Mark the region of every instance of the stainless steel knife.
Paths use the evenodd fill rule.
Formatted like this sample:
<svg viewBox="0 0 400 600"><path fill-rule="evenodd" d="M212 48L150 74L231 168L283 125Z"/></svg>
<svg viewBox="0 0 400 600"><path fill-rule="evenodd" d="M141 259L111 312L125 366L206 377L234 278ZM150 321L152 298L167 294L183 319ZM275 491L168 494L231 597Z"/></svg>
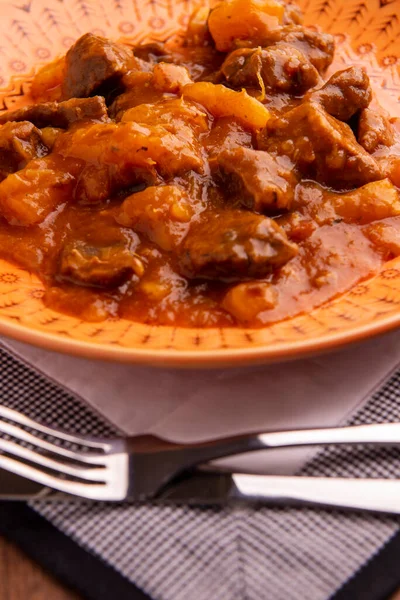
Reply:
<svg viewBox="0 0 400 600"><path fill-rule="evenodd" d="M22 477L14 474L0 468L0 500L27 501L46 497L50 498L57 493L51 489Z"/></svg>
<svg viewBox="0 0 400 600"><path fill-rule="evenodd" d="M42 498L60 500L83 498L96 501L181 503L194 505L221 504L236 501L271 503L294 503L329 506L400 514L400 480L258 475L209 471L208 461L245 452L271 448L331 444L364 444L400 446L400 423L393 423L337 428L285 431L246 435L194 444L179 444L148 435L129 438L99 439L73 435L33 421L24 415L0 405L0 434L0 459L0 499L26 499Z"/></svg>
<svg viewBox="0 0 400 600"><path fill-rule="evenodd" d="M395 480L318 478L218 473L210 471L196 471L182 476L163 488L155 497L141 499L129 497L124 502L137 503L197 506L214 505L224 506L234 502L259 505L272 504L317 506L355 510L400 514L400 482ZM14 500L29 501L42 499L67 502L83 500L76 496L52 490L47 487L32 483L17 476L11 477L8 473L0 472L0 500Z"/></svg>
<svg viewBox="0 0 400 600"><path fill-rule="evenodd" d="M147 503L152 502L162 503L193 504L225 504L229 499L230 494L236 488L232 475L228 473L203 472L199 471L177 480L173 485L168 486L153 500L142 500ZM35 500L74 501L88 501L83 498L55 490L4 470L0 468L0 501L31 501Z"/></svg>

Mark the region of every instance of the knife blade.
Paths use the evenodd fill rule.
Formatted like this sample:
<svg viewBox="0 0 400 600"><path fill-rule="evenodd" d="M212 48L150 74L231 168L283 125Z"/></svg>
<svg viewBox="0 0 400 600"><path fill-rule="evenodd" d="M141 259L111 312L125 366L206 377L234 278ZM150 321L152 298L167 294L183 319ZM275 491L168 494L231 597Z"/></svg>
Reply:
<svg viewBox="0 0 400 600"><path fill-rule="evenodd" d="M0 500L23 501L28 501L38 499L63 499L59 497L71 498L73 497L66 494L61 494L47 487L29 480L18 475L14 474L0 468Z"/></svg>
<svg viewBox="0 0 400 600"><path fill-rule="evenodd" d="M227 473L195 472L181 478L166 488L155 498L148 501L160 503L171 504L222 504L228 501L230 490L234 488L232 476ZM88 501L78 497L57 491L4 470L0 469L0 501L30 501L37 500L72 501Z"/></svg>
<svg viewBox="0 0 400 600"><path fill-rule="evenodd" d="M235 485L231 474L222 472L217 473L197 471L182 477L163 489L157 497L147 501L168 504L225 504L229 499L230 495L234 496ZM78 497L56 491L4 470L0 469L0 501L29 501L42 499L58 501L87 501Z"/></svg>
<svg viewBox="0 0 400 600"><path fill-rule="evenodd" d="M223 506L235 502L260 505L272 504L279 505L302 505L337 508L378 513L400 514L400 481L391 479L364 479L325 477L272 476L264 475L234 474L223 472L195 471L176 479L170 484L165 486L156 497L146 498L140 503L153 504L177 504L194 506L215 505ZM79 501L78 497L55 491L0 470L0 500L37 500L42 499L58 501Z"/></svg>

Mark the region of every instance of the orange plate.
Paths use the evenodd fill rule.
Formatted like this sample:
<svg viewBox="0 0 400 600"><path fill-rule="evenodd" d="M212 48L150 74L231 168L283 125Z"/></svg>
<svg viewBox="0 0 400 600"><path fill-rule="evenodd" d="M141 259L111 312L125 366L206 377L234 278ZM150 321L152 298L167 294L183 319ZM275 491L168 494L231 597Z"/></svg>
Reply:
<svg viewBox="0 0 400 600"><path fill-rule="evenodd" d="M356 341L400 325L400 258L385 265L378 276L354 288L347 294L305 315L257 330L235 328L198 330L194 329L149 326L120 319L92 324L48 310L42 303L43 286L36 277L5 261L0 261L0 333L33 344L86 357L162 365L191 366L215 366L279 360L297 357ZM0 109L16 108L26 103L34 68L65 52L78 37L88 31L130 43L148 39L163 40L184 27L193 8L203 3L190 0L0 0ZM400 117L400 0L300 0L308 25L318 25L324 30L335 34L337 46L337 65L358 64L365 66L384 106ZM345 34L351 36L350 44Z"/></svg>

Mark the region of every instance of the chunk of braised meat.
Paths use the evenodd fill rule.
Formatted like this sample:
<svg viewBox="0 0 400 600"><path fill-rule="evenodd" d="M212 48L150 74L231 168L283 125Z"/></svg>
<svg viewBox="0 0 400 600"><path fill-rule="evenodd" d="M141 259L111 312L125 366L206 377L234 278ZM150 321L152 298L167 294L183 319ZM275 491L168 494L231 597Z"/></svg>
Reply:
<svg viewBox="0 0 400 600"><path fill-rule="evenodd" d="M13 173L25 167L30 160L44 156L48 153L48 149L43 141L41 133L31 122L23 121L18 123L14 122L6 123L0 127L0 180L5 178L8 174Z"/></svg>
<svg viewBox="0 0 400 600"><path fill-rule="evenodd" d="M293 46L303 53L311 63L320 73L324 73L333 61L335 47L333 35L323 33L298 25L288 25L270 31L264 42L264 46L275 44L280 42L284 42Z"/></svg>
<svg viewBox="0 0 400 600"><path fill-rule="evenodd" d="M117 82L128 69L133 56L131 51L125 47L111 42L104 38L88 32L80 38L69 50L66 55L65 73L62 88L62 98L65 99L85 97L90 96L100 86L111 79Z"/></svg>
<svg viewBox="0 0 400 600"><path fill-rule="evenodd" d="M285 157L274 157L266 152L240 147L222 152L217 158L217 162L219 169L219 178L222 184L222 188L233 202L240 203L246 207L259 213L275 214L283 210L289 209L294 196L294 190L297 180L291 162Z"/></svg>
<svg viewBox="0 0 400 600"><path fill-rule="evenodd" d="M259 137L259 147L274 154L288 156L296 165L302 177L309 177L337 189L351 189L383 178L382 172L376 161L359 145L350 127L346 124L327 114L325 110L316 103L306 102L281 116L271 119Z"/></svg>
<svg viewBox="0 0 400 600"><path fill-rule="evenodd" d="M283 230L271 218L236 209L210 214L210 218L192 224L182 246L179 263L182 274L190 278L237 280L254 277L261 277L289 261L297 252L297 246L288 240Z"/></svg>
<svg viewBox="0 0 400 600"><path fill-rule="evenodd" d="M319 83L320 78L318 72L305 55L293 46L282 42L265 49L238 49L230 54L221 67L221 72L232 86L240 88L244 86L249 87L258 87L262 84L270 90L295 94L302 94Z"/></svg>
<svg viewBox="0 0 400 600"><path fill-rule="evenodd" d="M144 266L141 260L126 246L122 244L117 244L109 246L94 246L81 241L74 241L66 244L61 253L58 279L75 283L81 285L100 288L115 287L121 284L134 274L139 277L143 276Z"/></svg>
<svg viewBox="0 0 400 600"><path fill-rule="evenodd" d="M283 42L262 50L262 69L261 73L265 86L271 90L275 91L284 92L295 95L301 95L319 83L320 79L318 71L311 63L305 54L293 45Z"/></svg>
<svg viewBox="0 0 400 600"><path fill-rule="evenodd" d="M361 111L358 126L357 138L359 143L364 147L367 152L373 153L381 147L391 147L395 142L394 130L388 118L387 118L377 110L367 108Z"/></svg>
<svg viewBox="0 0 400 600"><path fill-rule="evenodd" d="M230 85L234 87L259 87L262 67L262 49L244 48L240 48L229 53L226 58L221 67L221 74Z"/></svg>
<svg viewBox="0 0 400 600"><path fill-rule="evenodd" d="M252 133L246 129L233 117L222 117L216 121L208 136L202 140L207 151L209 158L211 161L225 150L231 150L238 147L245 147L250 148L252 144Z"/></svg>
<svg viewBox="0 0 400 600"><path fill-rule="evenodd" d="M156 63L170 58L170 54L166 49L164 44L160 42L149 42L151 43L141 44L135 46L134 51L134 56L141 60L151 63Z"/></svg>
<svg viewBox="0 0 400 600"><path fill-rule="evenodd" d="M160 179L154 168L140 168L129 164L113 165L101 165L88 163L82 169L78 177L73 196L75 201L82 205L97 205L114 196L123 190L124 194L141 191L148 186L160 183Z"/></svg>
<svg viewBox="0 0 400 600"><path fill-rule="evenodd" d="M372 99L372 92L368 75L363 68L353 66L344 70L334 73L324 86L318 90L310 92L305 98L318 103L331 115L342 121L347 121L358 112L368 107Z"/></svg>
<svg viewBox="0 0 400 600"><path fill-rule="evenodd" d="M4 113L0 115L0 124L12 121L16 122L21 121L29 121L39 128L50 126L60 128L67 128L75 122L85 120L108 121L107 108L103 97L98 96L90 98L75 98L61 102L50 102L27 106L17 110Z"/></svg>
<svg viewBox="0 0 400 600"><path fill-rule="evenodd" d="M212 44L209 45L192 47L188 46L178 47L174 52L174 57L172 62L184 66L188 69L191 78L195 81L213 81L216 72L221 65L225 57L222 53L216 52Z"/></svg>
<svg viewBox="0 0 400 600"><path fill-rule="evenodd" d="M315 66L320 73L324 73L331 64L333 60L335 48L334 39L332 35L311 30L304 28L300 28L302 29L290 31L287 36L284 36L284 40L288 43L296 47L306 55L311 63Z"/></svg>

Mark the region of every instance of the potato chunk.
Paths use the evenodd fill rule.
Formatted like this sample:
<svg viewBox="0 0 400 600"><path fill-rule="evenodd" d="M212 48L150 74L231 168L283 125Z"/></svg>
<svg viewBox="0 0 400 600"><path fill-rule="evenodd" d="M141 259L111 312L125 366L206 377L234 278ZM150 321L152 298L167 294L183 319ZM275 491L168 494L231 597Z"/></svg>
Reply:
<svg viewBox="0 0 400 600"><path fill-rule="evenodd" d="M202 105L215 117L233 117L245 125L252 129L258 130L265 127L269 119L270 114L266 107L257 100L249 95L245 90L240 92L234 91L222 85L215 85L209 82L199 82L186 86L183 90L183 96Z"/></svg>
<svg viewBox="0 0 400 600"><path fill-rule="evenodd" d="M31 161L24 169L10 175L0 183L0 212L10 224L27 226L37 224L43 221L49 213L62 203L67 201L71 195L75 179L68 168L62 169L59 164L54 164L51 157Z"/></svg>
<svg viewBox="0 0 400 600"><path fill-rule="evenodd" d="M276 288L268 282L261 281L259 282L247 282L239 284L231 288L226 294L222 303L223 308L237 319L240 323L246 323L254 321L258 314L267 310L273 309L278 304L278 294Z"/></svg>
<svg viewBox="0 0 400 600"><path fill-rule="evenodd" d="M363 233L374 245L378 249L386 255L385 258L389 260L394 257L400 256L400 217L396 217L374 222L363 228Z"/></svg>
<svg viewBox="0 0 400 600"><path fill-rule="evenodd" d="M189 223L193 215L193 210L189 200L184 191L175 186L168 185L157 187L150 187L143 191L135 193L125 199L116 218L117 222L126 227L131 227L136 231L144 234L161 248L165 250L170 251L178 246L187 234L189 227Z"/></svg>
<svg viewBox="0 0 400 600"><path fill-rule="evenodd" d="M209 127L209 119L207 114L191 102L175 98L160 101L154 104L141 104L127 110L121 119L121 123L134 122L144 125L152 125L156 122L160 124L173 133L179 133L183 128L188 126L200 133L208 131Z"/></svg>
<svg viewBox="0 0 400 600"><path fill-rule="evenodd" d="M154 66L153 77L153 84L156 90L167 93L177 93L181 91L184 86L193 83L188 71L184 66L161 62Z"/></svg>
<svg viewBox="0 0 400 600"><path fill-rule="evenodd" d="M388 178L378 181L369 183L352 191L345 193L333 193L312 182L303 182L297 191L296 202L302 214L311 218L320 226L333 224L339 220L350 224L352 223L364 225L376 221L400 215L400 193Z"/></svg>
<svg viewBox="0 0 400 600"><path fill-rule="evenodd" d="M207 6L203 6L193 12L190 18L185 37L185 42L191 46L206 46L211 40L210 33L208 27L209 8Z"/></svg>
<svg viewBox="0 0 400 600"><path fill-rule="evenodd" d="M332 195L332 203L337 214L342 217L348 222L356 222L362 224L370 223L370 222L400 215L400 196L398 191L388 178L380 181L372 182L364 186L346 194L342 194Z"/></svg>
<svg viewBox="0 0 400 600"><path fill-rule="evenodd" d="M159 90L156 90L153 84L153 73L145 72L139 72L135 71L129 73L123 78L122 85L126 88L125 92L117 96L110 106L108 111L111 118L116 119L116 121L120 121L125 112L129 109L142 104L154 103L162 99L171 98L170 94L165 93Z"/></svg>
<svg viewBox="0 0 400 600"><path fill-rule="evenodd" d="M276 0L226 0L217 5L211 12L208 21L208 26L217 49L222 52L229 52L237 47L237 43L242 41L247 42L253 46L261 45L264 39L270 31L276 29L283 24L285 13L284 4Z"/></svg>
<svg viewBox="0 0 400 600"><path fill-rule="evenodd" d="M78 129L58 139L55 146L55 151L62 155L80 159L84 161L114 165L121 169L131 167L147 168L151 170L155 166L164 176L172 176L180 172L191 170L202 170L203 162L197 147L192 147L187 130L183 130L179 136L171 133L161 125L143 126L133 122L117 124L96 124L83 128ZM190 128L186 128L191 133Z"/></svg>
<svg viewBox="0 0 400 600"><path fill-rule="evenodd" d="M66 58L63 56L44 66L36 74L32 83L31 94L35 102L45 102L60 101L62 94L62 84L64 80L65 74Z"/></svg>

